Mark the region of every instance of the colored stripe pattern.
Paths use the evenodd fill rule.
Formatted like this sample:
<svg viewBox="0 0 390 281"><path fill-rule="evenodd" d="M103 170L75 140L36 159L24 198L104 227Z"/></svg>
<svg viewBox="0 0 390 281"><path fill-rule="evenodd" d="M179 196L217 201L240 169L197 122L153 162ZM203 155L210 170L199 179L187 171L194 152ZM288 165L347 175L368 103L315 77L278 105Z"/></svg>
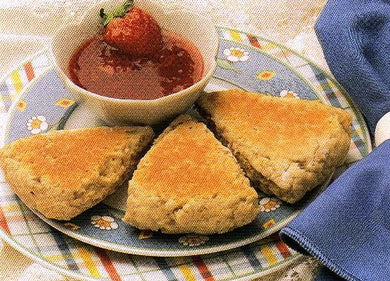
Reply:
<svg viewBox="0 0 390 281"><path fill-rule="evenodd" d="M191 281L196 281L196 279L193 271L189 265L186 262L185 263L183 258L177 258L176 264L177 262L178 266L178 267L181 273L184 278L184 280Z"/></svg>
<svg viewBox="0 0 390 281"><path fill-rule="evenodd" d="M289 249L286 244L285 244L281 241L280 240L278 236L274 235L273 238L275 245L284 259L286 259L290 257L291 255L291 253Z"/></svg>
<svg viewBox="0 0 390 281"><path fill-rule="evenodd" d="M4 108L4 112L6 112L12 104L12 103L23 89L27 87L33 79L41 74L45 71L50 67L50 63L49 56L47 52L43 52L31 60L25 63L21 66L10 73L4 80L0 85L0 108Z"/></svg>
<svg viewBox="0 0 390 281"><path fill-rule="evenodd" d="M100 248L96 248L95 250L108 274L113 281L120 281L122 280L106 251L105 250Z"/></svg>
<svg viewBox="0 0 390 281"><path fill-rule="evenodd" d="M1 207L0 210L0 226L6 233L11 234L10 230L8 226L7 220Z"/></svg>
<svg viewBox="0 0 390 281"><path fill-rule="evenodd" d="M68 268L71 270L77 271L79 269L72 253L71 249L65 239L63 239L62 234L55 231L51 232L53 238L56 243L55 244L58 248ZM47 257L50 259L50 256Z"/></svg>
<svg viewBox="0 0 390 281"><path fill-rule="evenodd" d="M262 49L262 47L256 37L255 37L251 35L247 35L247 37L251 45L257 48Z"/></svg>
<svg viewBox="0 0 390 281"><path fill-rule="evenodd" d="M24 70L26 74L28 81L32 81L33 78L35 78L35 74L34 69L32 63L33 62L28 62L24 64Z"/></svg>
<svg viewBox="0 0 390 281"><path fill-rule="evenodd" d="M89 274L94 277L102 277L96 264L92 256L93 253L89 251L89 249L85 247L81 246L78 246L77 248L79 257L80 257L88 270Z"/></svg>
<svg viewBox="0 0 390 281"><path fill-rule="evenodd" d="M198 256L197 256L193 258L193 261L196 266L198 269L202 277L205 281L215 281L215 280L207 266L203 260Z"/></svg>

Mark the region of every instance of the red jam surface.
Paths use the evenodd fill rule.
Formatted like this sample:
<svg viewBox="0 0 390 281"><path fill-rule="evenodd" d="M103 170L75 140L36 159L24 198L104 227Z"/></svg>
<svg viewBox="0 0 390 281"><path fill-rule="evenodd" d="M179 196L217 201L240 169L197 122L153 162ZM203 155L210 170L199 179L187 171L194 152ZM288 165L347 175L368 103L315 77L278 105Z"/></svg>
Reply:
<svg viewBox="0 0 390 281"><path fill-rule="evenodd" d="M135 58L123 53L104 42L102 36L99 34L84 42L74 53L69 64L69 72L71 80L79 86L91 92L104 96L121 99L132 99L147 100L154 99L169 95L184 89L192 85L201 79L203 71L203 61L202 56L197 48L190 42L184 38L171 32L163 31L163 48L158 52L148 57L142 58Z"/></svg>

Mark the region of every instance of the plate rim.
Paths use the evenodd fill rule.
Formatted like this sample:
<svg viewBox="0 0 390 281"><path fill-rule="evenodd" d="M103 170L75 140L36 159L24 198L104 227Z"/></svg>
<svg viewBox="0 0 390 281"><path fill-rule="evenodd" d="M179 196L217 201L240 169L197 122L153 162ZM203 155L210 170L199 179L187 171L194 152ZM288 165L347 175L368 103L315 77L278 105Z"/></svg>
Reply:
<svg viewBox="0 0 390 281"><path fill-rule="evenodd" d="M372 152L372 143L369 134L367 124L364 119L362 114L349 94L328 72L324 70L311 60L286 46L277 42L252 33L244 29L238 29L221 25L216 25L217 28L221 28L225 30L231 30L250 35L272 43L291 52L295 55L306 61L318 69L331 81L341 90L343 95L352 106L354 113L358 118L359 124L364 126L364 136L368 149L367 153ZM70 269L66 269L43 258L35 254L26 248L16 240L12 239L10 235L0 228L0 237L3 239L14 248L36 262L48 268L74 278L82 278L85 280L109 280L105 278L95 278L84 274L79 271L74 271ZM293 253L292 256L286 259L274 266L270 266L266 270L262 270L256 273L251 273L237 278L227 279L230 280L243 281L264 276L288 266L302 256L300 253ZM46 52L49 54L47 46L46 47L29 56L24 60L12 66L9 71L8 71L0 77L0 81L4 81L10 74L21 66L21 65ZM11 106L8 110L8 112L15 109L16 103L22 95L24 95L27 90L35 84L39 77L53 69L51 64L39 76L35 77L27 87L23 88L22 92L19 93L17 98L13 101ZM5 142L5 134L6 130L4 128L0 141L0 146L3 146ZM255 48L252 46L231 40L225 40ZM9 116L7 116L6 125L8 127ZM50 62L52 63L51 57L48 56ZM257 51L262 52L257 47ZM6 183L4 180L2 183ZM298 210L296 216L299 212Z"/></svg>
<svg viewBox="0 0 390 281"><path fill-rule="evenodd" d="M289 216L283 219L276 224L275 227L271 227L258 234L245 239L240 240L221 245L212 245L208 247L196 249L197 248L178 250L179 249L172 250L168 248L147 248L147 249L135 246L127 246L123 244L116 244L116 243L98 239L89 235L79 233L71 231L55 220L48 219L36 210L33 209L27 206L31 211L47 224L62 233L74 239L90 245L112 251L123 253L143 256L164 257L180 257L211 254L230 250L250 244L265 238L277 232L298 216L302 209L293 211ZM37 83L49 73L53 72L54 68L51 64L37 77L26 86L18 95L9 109L8 114L2 135L2 139L0 145L5 145L8 140L7 136L10 130L11 122L13 119L17 104L19 100L23 99ZM328 186L332 176L331 176L323 183L317 187L319 190L317 195ZM316 198L314 197L304 203L307 206ZM6 181L5 184L9 185Z"/></svg>
<svg viewBox="0 0 390 281"><path fill-rule="evenodd" d="M34 261L48 269L50 269L66 276L78 279L92 281L96 281L111 280L108 278L96 278L78 271L67 269L44 258L24 247L21 243L14 239L12 235L8 234L4 229L0 228L0 238L6 242L16 250ZM237 278L232 277L232 278L225 280L234 281L247 281L271 274L290 265L303 256L303 255L295 251L291 256L287 258L275 265L270 266L260 271L246 274ZM40 78L54 69L52 65L50 65L38 76L33 79L27 86L23 88L8 110L4 128L0 137L0 147L5 146L6 133L9 129L10 121L12 115L8 113L14 112L18 101L37 83L39 82ZM0 78L0 82L4 81L10 74L22 65L43 54L49 52L49 48L43 48L43 49L31 55L19 63L14 65L9 71ZM296 211L290 218L286 219L285 226L298 215L300 211ZM246 245L250 244L265 238L272 234L272 233L261 238L245 244ZM233 247L229 249L212 252L215 253L222 252L236 249L238 247ZM180 256L171 256L169 257L162 255L160 256L151 256L154 257L174 258ZM4 180L0 184L9 184ZM86 243L94 247L94 244ZM73 239L74 239L72 236L65 234ZM36 214L35 209L32 213ZM200 253L191 255L200 255ZM49 226L54 228L50 223ZM80 239L75 239L82 242ZM49 58L52 64L50 57Z"/></svg>

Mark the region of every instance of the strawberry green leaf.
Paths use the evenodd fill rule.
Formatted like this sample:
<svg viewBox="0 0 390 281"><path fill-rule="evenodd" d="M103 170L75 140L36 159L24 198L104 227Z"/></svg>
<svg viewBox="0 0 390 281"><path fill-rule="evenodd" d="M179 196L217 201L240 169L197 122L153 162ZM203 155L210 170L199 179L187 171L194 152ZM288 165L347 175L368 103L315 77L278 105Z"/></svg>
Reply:
<svg viewBox="0 0 390 281"><path fill-rule="evenodd" d="M103 18L103 26L105 26L114 18L118 17L122 17L127 13L131 11L134 5L134 1L132 0L128 0L118 8L111 13L106 13L104 9L102 7L100 10L100 17Z"/></svg>

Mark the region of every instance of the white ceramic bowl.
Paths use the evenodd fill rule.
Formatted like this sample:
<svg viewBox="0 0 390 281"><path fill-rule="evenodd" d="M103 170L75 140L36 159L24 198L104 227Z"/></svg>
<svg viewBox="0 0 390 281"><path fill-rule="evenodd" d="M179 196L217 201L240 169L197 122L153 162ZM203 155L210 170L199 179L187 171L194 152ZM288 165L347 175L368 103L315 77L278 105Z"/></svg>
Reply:
<svg viewBox="0 0 390 281"><path fill-rule="evenodd" d="M185 10L164 11L164 7L159 6L151 0L144 0L134 1L136 6L146 11L154 17L162 29L172 31L187 38L199 49L204 61L204 71L201 80L193 85L181 91L158 99L148 100L115 99L95 94L78 86L69 79L68 65L73 53L80 44L97 33L102 27L99 11L102 7L107 11L113 10L122 4L123 0L110 0L99 3L87 11L80 23L68 25L59 30L53 38L51 48L55 68L64 84L77 101L86 106L107 123L112 125L119 124L155 124L184 112L195 102L212 76L216 68L216 56L218 48L218 36L211 20L201 15Z"/></svg>

